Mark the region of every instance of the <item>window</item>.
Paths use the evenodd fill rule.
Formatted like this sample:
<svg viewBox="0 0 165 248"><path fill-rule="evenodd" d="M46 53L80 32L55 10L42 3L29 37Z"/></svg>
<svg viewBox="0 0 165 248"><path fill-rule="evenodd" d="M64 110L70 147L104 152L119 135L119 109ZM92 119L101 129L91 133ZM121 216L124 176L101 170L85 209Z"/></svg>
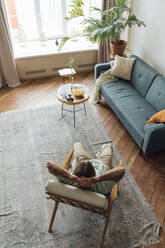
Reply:
<svg viewBox="0 0 165 248"><path fill-rule="evenodd" d="M81 33L80 25L78 21L73 19L72 21L68 22L65 19L69 10L70 0L10 0L6 0L6 5L11 25L11 31L15 45L20 46L28 42L33 42L38 41L42 42L59 39L65 36L70 35L74 33ZM84 0L84 8L86 13L90 16L90 7L92 6L101 7L101 0Z"/></svg>
<svg viewBox="0 0 165 248"><path fill-rule="evenodd" d="M59 38L66 35L67 30L66 26L66 22L64 18L66 15L66 1L64 0L25 0L7 0L8 8L11 22L12 26L12 30L15 42L21 42L44 39L43 35L47 39L55 38Z"/></svg>

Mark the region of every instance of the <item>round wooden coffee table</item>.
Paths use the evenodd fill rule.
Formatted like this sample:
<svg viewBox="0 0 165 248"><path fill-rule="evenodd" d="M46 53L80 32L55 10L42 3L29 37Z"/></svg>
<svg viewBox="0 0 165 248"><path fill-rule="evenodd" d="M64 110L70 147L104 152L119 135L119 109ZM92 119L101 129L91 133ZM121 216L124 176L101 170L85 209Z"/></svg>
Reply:
<svg viewBox="0 0 165 248"><path fill-rule="evenodd" d="M64 115L64 110L69 112L73 112L73 113L74 129L75 127L75 113L79 111L83 110L85 111L85 115L87 114L85 104L86 100L87 102L89 98L89 92L88 88L83 85L79 84L66 84L62 86L58 89L57 95L57 99L62 103L62 118ZM80 87L84 88L84 93L82 97L75 97L72 93L72 87ZM64 104L71 105L73 106L73 110L64 109ZM80 105L78 104L83 104L83 108L79 109L76 110L76 105ZM73 101L66 100L68 95L72 95L71 96L73 99Z"/></svg>

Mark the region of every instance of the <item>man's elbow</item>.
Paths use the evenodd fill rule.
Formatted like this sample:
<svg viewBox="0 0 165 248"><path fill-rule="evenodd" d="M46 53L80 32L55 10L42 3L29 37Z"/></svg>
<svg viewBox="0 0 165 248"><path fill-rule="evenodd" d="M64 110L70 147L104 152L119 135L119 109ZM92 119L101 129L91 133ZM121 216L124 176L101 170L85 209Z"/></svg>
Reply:
<svg viewBox="0 0 165 248"><path fill-rule="evenodd" d="M47 168L50 174L56 175L55 174L55 170L50 162L47 162Z"/></svg>
<svg viewBox="0 0 165 248"><path fill-rule="evenodd" d="M118 181L122 179L125 173L125 168L120 168L120 173L118 177Z"/></svg>
<svg viewBox="0 0 165 248"><path fill-rule="evenodd" d="M47 162L47 168L50 169L51 169L51 165L50 162Z"/></svg>

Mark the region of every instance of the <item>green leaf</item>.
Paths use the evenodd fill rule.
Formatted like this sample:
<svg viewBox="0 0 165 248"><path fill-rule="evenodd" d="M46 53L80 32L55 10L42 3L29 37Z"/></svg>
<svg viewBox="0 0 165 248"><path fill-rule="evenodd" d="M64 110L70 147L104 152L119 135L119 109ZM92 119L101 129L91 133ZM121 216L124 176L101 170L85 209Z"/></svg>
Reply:
<svg viewBox="0 0 165 248"><path fill-rule="evenodd" d="M84 4L82 0L70 0L71 2L72 3L68 6L72 8L69 12L69 16L64 19L69 20L70 20L76 17L83 16L84 16L83 7Z"/></svg>
<svg viewBox="0 0 165 248"><path fill-rule="evenodd" d="M61 51L66 42L71 38L69 37L63 37L60 43L59 44L58 48L58 52Z"/></svg>
<svg viewBox="0 0 165 248"><path fill-rule="evenodd" d="M75 61L75 58L71 57L70 56L69 61L66 66L67 68L68 66L71 70L73 67L73 65Z"/></svg>
<svg viewBox="0 0 165 248"><path fill-rule="evenodd" d="M74 6L79 6L80 7L84 5L83 0L70 0L71 4L69 6L73 7Z"/></svg>
<svg viewBox="0 0 165 248"><path fill-rule="evenodd" d="M60 52L65 44L70 40L76 38L78 38L82 35L73 35L69 37L63 37L60 42L58 48L58 52Z"/></svg>

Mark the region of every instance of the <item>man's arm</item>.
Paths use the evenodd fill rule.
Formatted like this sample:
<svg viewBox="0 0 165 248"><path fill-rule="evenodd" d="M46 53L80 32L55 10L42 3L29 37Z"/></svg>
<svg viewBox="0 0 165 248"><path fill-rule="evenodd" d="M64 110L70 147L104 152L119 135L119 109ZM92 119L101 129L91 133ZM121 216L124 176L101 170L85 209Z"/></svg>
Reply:
<svg viewBox="0 0 165 248"><path fill-rule="evenodd" d="M66 170L57 164L55 163L49 162L48 161L47 166L49 173L50 173L55 176L59 175L64 177L74 182L76 182L77 176L73 175L70 175L67 170Z"/></svg>
<svg viewBox="0 0 165 248"><path fill-rule="evenodd" d="M76 182L79 187L88 188L93 184L103 181L112 180L116 182L117 182L122 178L125 173L125 169L121 167L116 167L118 168L115 168L104 173L102 175L89 178L78 178L76 181Z"/></svg>
<svg viewBox="0 0 165 248"><path fill-rule="evenodd" d="M116 182L117 182L122 178L125 173L125 169L123 168L117 167L119 168L115 168L111 170L107 171L101 175L99 176L93 177L93 179L92 179L94 183L95 183L108 180L112 180Z"/></svg>
<svg viewBox="0 0 165 248"><path fill-rule="evenodd" d="M90 178L86 178L84 177L80 178L74 175L70 175L66 170L57 164L56 163L48 162L47 165L48 170L52 175L57 176L55 175L60 175L74 182L80 187L84 188L88 188L93 184L103 181L110 180L117 182L122 178L125 173L125 169L121 167L118 167L108 171L99 176L92 177Z"/></svg>

